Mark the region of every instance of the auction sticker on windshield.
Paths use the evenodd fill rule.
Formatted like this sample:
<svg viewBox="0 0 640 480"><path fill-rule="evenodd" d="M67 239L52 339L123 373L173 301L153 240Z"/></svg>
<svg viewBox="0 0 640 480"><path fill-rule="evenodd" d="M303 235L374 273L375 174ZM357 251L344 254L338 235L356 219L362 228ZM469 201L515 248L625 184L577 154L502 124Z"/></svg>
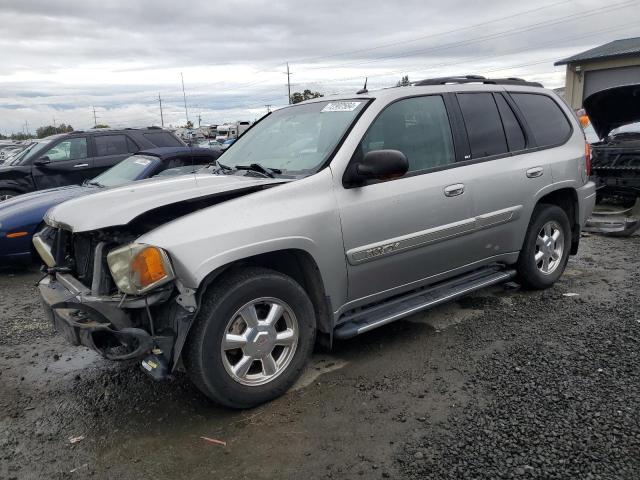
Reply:
<svg viewBox="0 0 640 480"><path fill-rule="evenodd" d="M341 101L339 102L332 102L326 105L320 112L350 112L355 110L362 102L352 101Z"/></svg>
<svg viewBox="0 0 640 480"><path fill-rule="evenodd" d="M147 159L137 159L133 162L140 165L145 166L149 165L151 161Z"/></svg>

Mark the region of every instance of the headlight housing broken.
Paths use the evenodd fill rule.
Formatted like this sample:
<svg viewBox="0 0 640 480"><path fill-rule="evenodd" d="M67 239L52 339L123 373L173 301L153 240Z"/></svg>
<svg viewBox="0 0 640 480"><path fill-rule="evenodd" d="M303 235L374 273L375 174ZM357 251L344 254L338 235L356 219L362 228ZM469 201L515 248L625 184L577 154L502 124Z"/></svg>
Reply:
<svg viewBox="0 0 640 480"><path fill-rule="evenodd" d="M107 256L107 262L113 278L119 290L125 294L141 295L174 279L175 275L167 252L158 247L144 244L132 243L111 251Z"/></svg>

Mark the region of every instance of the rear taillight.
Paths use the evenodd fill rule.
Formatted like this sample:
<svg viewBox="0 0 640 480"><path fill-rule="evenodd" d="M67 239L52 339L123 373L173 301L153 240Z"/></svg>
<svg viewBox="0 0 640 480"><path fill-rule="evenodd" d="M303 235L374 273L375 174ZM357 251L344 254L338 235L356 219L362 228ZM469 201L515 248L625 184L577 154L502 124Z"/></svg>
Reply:
<svg viewBox="0 0 640 480"><path fill-rule="evenodd" d="M591 171L592 167L591 160L591 147L589 143L585 141L585 162L586 176L589 177L591 176Z"/></svg>

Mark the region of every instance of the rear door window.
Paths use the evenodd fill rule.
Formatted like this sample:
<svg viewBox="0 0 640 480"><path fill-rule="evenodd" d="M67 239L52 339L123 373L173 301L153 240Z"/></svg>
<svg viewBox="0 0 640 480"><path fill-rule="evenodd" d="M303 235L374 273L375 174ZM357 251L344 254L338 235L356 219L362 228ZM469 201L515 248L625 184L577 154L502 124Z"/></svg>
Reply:
<svg viewBox="0 0 640 480"><path fill-rule="evenodd" d="M457 96L464 120L471 151L472 158L476 159L489 156L503 154L508 152L507 142L496 103L491 93L464 93Z"/></svg>
<svg viewBox="0 0 640 480"><path fill-rule="evenodd" d="M523 150L525 147L525 137L522 129L513 111L502 95L498 94L495 97L502 120L509 150L513 152L514 151Z"/></svg>
<svg viewBox="0 0 640 480"><path fill-rule="evenodd" d="M455 161L454 149L451 129L443 98L437 95L411 98L398 101L387 107L373 123L361 142L359 154L363 155L373 150L391 149L398 150L405 154L409 163L409 172L413 172L451 164Z"/></svg>
<svg viewBox="0 0 640 480"><path fill-rule="evenodd" d="M571 133L571 127L566 117L557 103L549 96L540 94L520 93L511 93L511 96L524 116L532 132L539 147L543 147L557 145L564 143Z"/></svg>
<svg viewBox="0 0 640 480"><path fill-rule="evenodd" d="M151 132L149 133L144 133L143 136L149 141L158 147L177 147L184 146L180 141L168 132Z"/></svg>
<svg viewBox="0 0 640 480"><path fill-rule="evenodd" d="M127 137L124 135L107 135L105 136L96 136L94 137L96 149L96 154L98 157L103 156L118 155L130 153L127 143Z"/></svg>

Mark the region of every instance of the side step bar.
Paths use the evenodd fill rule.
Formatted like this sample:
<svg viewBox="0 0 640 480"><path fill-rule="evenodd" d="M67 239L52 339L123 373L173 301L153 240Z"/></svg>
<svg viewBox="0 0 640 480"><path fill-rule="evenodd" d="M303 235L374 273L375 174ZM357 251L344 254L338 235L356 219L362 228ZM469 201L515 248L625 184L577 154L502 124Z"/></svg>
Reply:
<svg viewBox="0 0 640 480"><path fill-rule="evenodd" d="M348 339L381 326L452 300L479 289L506 281L514 277L516 273L515 270L506 270L495 267L488 267L442 283L397 297L387 302L368 307L346 315L341 319L341 323L334 331L334 337L341 340Z"/></svg>

